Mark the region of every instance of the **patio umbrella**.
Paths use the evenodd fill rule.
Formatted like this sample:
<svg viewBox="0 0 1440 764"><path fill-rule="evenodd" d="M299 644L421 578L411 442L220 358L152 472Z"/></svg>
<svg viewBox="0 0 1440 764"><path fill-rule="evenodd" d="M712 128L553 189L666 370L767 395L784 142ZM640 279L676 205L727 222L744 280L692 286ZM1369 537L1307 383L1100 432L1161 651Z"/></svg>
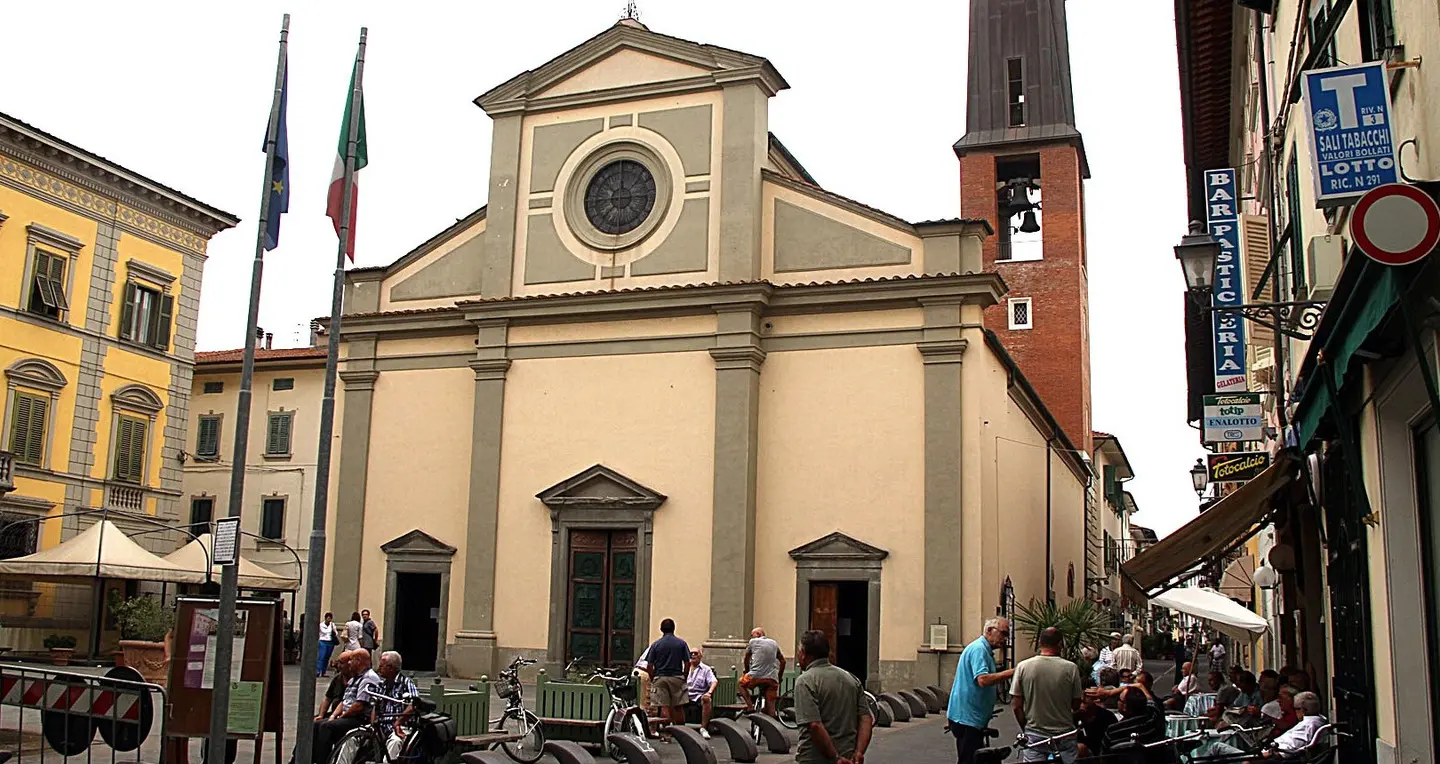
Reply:
<svg viewBox="0 0 1440 764"><path fill-rule="evenodd" d="M299 583L298 579L276 573L241 556L238 563L238 586L245 589L294 591L298 589ZM163 559L185 570L195 572L203 582L205 575L205 567L210 558L210 551L213 547L211 534L205 532ZM214 579L218 583L222 566L215 564L212 568Z"/></svg>

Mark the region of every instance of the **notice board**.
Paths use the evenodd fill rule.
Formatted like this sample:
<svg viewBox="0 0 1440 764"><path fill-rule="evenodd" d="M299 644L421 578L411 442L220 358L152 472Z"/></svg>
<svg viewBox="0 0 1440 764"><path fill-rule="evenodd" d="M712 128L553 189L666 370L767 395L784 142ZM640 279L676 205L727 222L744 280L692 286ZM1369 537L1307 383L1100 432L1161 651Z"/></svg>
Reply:
<svg viewBox="0 0 1440 764"><path fill-rule="evenodd" d="M232 687L232 711L230 715L230 738L254 739L265 732L281 733L283 724L281 603L277 601L242 599L237 602L231 682L247 683L238 696ZM219 601L213 598L187 597L179 599L170 652L168 687L171 712L167 733L171 737L206 737L209 731L213 695L214 649L221 636L217 631ZM237 716L235 698L244 701L244 712ZM257 694L260 708L256 715L253 707ZM260 684L258 691L251 682Z"/></svg>

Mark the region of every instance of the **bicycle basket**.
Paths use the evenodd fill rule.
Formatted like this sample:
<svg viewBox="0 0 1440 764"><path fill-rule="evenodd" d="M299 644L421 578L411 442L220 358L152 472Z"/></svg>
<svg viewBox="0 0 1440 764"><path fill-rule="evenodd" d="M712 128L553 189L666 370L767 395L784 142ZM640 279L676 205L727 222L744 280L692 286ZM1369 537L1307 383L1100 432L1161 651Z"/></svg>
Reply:
<svg viewBox="0 0 1440 764"><path fill-rule="evenodd" d="M443 756L451 750L457 735L457 722L447 714L437 712L423 714L415 723L420 746L429 756L437 758Z"/></svg>
<svg viewBox="0 0 1440 764"><path fill-rule="evenodd" d="M504 700L509 700L517 696L521 693L521 686L517 683L507 683L496 686L496 692L499 697Z"/></svg>
<svg viewBox="0 0 1440 764"><path fill-rule="evenodd" d="M628 704L634 705L637 695L637 683L633 677L627 681L613 684L610 689L612 696Z"/></svg>

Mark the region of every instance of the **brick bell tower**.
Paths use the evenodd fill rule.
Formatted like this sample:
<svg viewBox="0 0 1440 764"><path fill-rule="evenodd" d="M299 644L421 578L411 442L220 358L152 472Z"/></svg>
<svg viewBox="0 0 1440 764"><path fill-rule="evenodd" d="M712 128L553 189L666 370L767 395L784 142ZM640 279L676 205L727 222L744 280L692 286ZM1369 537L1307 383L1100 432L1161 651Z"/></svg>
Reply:
<svg viewBox="0 0 1440 764"><path fill-rule="evenodd" d="M1010 289L1006 297L986 311L986 327L995 331L1076 448L1091 449L1091 415L1087 272L1085 246L1083 182L1090 174L1081 136L1075 124L1064 0L970 0L966 133L953 147L960 161L962 215L989 220L997 234L984 242L984 266L1000 273Z"/></svg>

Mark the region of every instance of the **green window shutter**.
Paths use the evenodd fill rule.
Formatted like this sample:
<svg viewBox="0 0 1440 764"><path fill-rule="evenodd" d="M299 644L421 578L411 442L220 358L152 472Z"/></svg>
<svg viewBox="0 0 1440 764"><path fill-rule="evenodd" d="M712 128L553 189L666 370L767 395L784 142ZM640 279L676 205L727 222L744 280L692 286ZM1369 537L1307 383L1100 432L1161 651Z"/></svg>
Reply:
<svg viewBox="0 0 1440 764"><path fill-rule="evenodd" d="M131 325L134 319L137 288L135 284L127 282L124 288L118 336L122 339L132 339L132 329Z"/></svg>
<svg viewBox="0 0 1440 764"><path fill-rule="evenodd" d="M290 455L290 441L292 414L283 412L270 414L267 423L267 430L266 455Z"/></svg>
<svg viewBox="0 0 1440 764"><path fill-rule="evenodd" d="M174 299L172 295L160 295L159 302L159 310L152 314L154 323L150 336L154 347L163 350L168 349L169 345Z"/></svg>
<svg viewBox="0 0 1440 764"><path fill-rule="evenodd" d="M130 446L130 473L134 482L143 482L145 450L148 424L140 420L134 420Z"/></svg>
<svg viewBox="0 0 1440 764"><path fill-rule="evenodd" d="M30 403L28 434L26 441L27 448L23 456L17 455L22 461L39 466L43 464L44 449L49 399L44 397L20 395L20 398L28 399Z"/></svg>
<svg viewBox="0 0 1440 764"><path fill-rule="evenodd" d="M219 457L219 435L220 417L203 416L199 419L197 437L196 454L200 457Z"/></svg>
<svg viewBox="0 0 1440 764"><path fill-rule="evenodd" d="M133 420L122 417L117 422L113 455L113 478L119 480L128 480L129 444L132 436Z"/></svg>
<svg viewBox="0 0 1440 764"><path fill-rule="evenodd" d="M141 420L128 417L121 417L116 430L115 466L114 473L115 479L138 483L143 482L144 456L148 423Z"/></svg>
<svg viewBox="0 0 1440 764"><path fill-rule="evenodd" d="M1113 465L1105 465L1103 469L1104 485L1103 489L1105 498L1109 501L1114 502L1117 488L1116 477L1116 467Z"/></svg>
<svg viewBox="0 0 1440 764"><path fill-rule="evenodd" d="M69 308L65 292L64 270L65 260L60 257L51 256L48 275L57 309L62 310L68 310Z"/></svg>

